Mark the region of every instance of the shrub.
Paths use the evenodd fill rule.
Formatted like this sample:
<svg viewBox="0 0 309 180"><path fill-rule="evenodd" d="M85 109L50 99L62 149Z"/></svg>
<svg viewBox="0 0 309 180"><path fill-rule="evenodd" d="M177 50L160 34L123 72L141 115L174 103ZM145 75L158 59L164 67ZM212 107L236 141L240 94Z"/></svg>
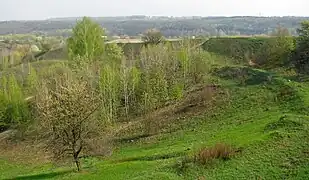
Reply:
<svg viewBox="0 0 309 180"><path fill-rule="evenodd" d="M281 67L285 65L288 65L288 60L289 60L292 53L295 49L295 38L291 36L286 28L283 28L279 26L273 34L274 37L269 38L269 39L260 49L256 57L256 63L263 67L270 68Z"/></svg>
<svg viewBox="0 0 309 180"><path fill-rule="evenodd" d="M309 21L305 21L301 23L301 26L297 31L299 35L299 36L297 39L297 44L293 59L293 64L298 72L299 73L304 74L308 74L309 64L309 60L308 62L309 56Z"/></svg>
<svg viewBox="0 0 309 180"><path fill-rule="evenodd" d="M219 143L212 147L207 147L200 149L196 155L195 156L195 162L199 163L204 165L210 162L215 159L221 159L226 160L230 158L234 153L234 152L233 148L229 145L223 143Z"/></svg>

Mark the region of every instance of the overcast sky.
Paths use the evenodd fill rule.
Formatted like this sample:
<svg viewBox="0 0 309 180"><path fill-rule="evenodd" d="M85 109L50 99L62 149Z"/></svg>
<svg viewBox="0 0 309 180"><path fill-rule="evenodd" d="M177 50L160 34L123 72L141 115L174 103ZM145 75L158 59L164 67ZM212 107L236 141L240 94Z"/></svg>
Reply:
<svg viewBox="0 0 309 180"><path fill-rule="evenodd" d="M257 16L261 14L263 16L309 16L308 5L309 7L309 0L0 0L1 7L0 14L0 20L20 20L43 19L58 17L94 16L112 16L135 15L143 15L182 16L235 16L240 15Z"/></svg>

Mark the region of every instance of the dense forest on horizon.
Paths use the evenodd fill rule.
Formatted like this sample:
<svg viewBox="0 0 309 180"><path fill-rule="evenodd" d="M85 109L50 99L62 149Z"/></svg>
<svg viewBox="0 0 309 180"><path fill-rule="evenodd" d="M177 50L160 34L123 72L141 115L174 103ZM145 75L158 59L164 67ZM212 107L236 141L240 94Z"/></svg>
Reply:
<svg viewBox="0 0 309 180"><path fill-rule="evenodd" d="M94 17L93 19L106 29L108 35L115 36L127 35L130 36L137 36L146 30L152 28L156 28L160 30L165 37L172 37L196 35L221 36L230 35L268 35L274 31L279 25L288 29L292 35L297 35L296 30L300 23L301 22L309 19L309 17L294 17L290 16L282 17L259 17L247 16L225 17L200 17L196 16L190 17L171 17L159 16L155 17L143 16L128 16L124 17ZM11 34L26 34L30 33L37 34L69 36L72 28L80 18L76 17L70 18L55 18L44 20L18 21L4 21L0 22L0 35Z"/></svg>

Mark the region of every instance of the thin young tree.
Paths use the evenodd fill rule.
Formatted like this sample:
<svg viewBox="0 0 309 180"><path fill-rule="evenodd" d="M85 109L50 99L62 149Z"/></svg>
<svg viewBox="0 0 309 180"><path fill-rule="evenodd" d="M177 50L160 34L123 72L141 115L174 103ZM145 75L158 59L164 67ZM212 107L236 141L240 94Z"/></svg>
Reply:
<svg viewBox="0 0 309 180"><path fill-rule="evenodd" d="M91 146L89 143L95 136L99 136L101 130L100 127L101 122L95 117L96 113L100 106L100 99L99 95L91 86L88 82L82 79L67 78L58 78L52 81L48 85L47 83L41 88L41 92L38 96L36 102L37 112L41 127L47 140L47 148L53 153L55 160L61 160L68 156L72 157L76 165L78 172L81 169L80 158L81 153Z"/></svg>

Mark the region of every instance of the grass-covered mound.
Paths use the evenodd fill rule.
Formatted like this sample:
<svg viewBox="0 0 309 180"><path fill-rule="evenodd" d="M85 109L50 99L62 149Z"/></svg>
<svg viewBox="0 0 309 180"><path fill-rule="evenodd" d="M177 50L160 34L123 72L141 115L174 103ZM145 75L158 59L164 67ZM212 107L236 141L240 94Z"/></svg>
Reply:
<svg viewBox="0 0 309 180"><path fill-rule="evenodd" d="M284 49L286 44L287 47L292 46L295 42L296 38L287 36L283 40L276 37L225 37L211 38L202 45L203 49L210 52L229 57L234 59L235 62L240 63L247 63L251 60L257 62L257 63L266 61L273 57L268 57L275 54L281 54L283 49ZM294 48L289 49L287 48L288 51L292 51ZM276 60L278 60L282 57L276 57Z"/></svg>

